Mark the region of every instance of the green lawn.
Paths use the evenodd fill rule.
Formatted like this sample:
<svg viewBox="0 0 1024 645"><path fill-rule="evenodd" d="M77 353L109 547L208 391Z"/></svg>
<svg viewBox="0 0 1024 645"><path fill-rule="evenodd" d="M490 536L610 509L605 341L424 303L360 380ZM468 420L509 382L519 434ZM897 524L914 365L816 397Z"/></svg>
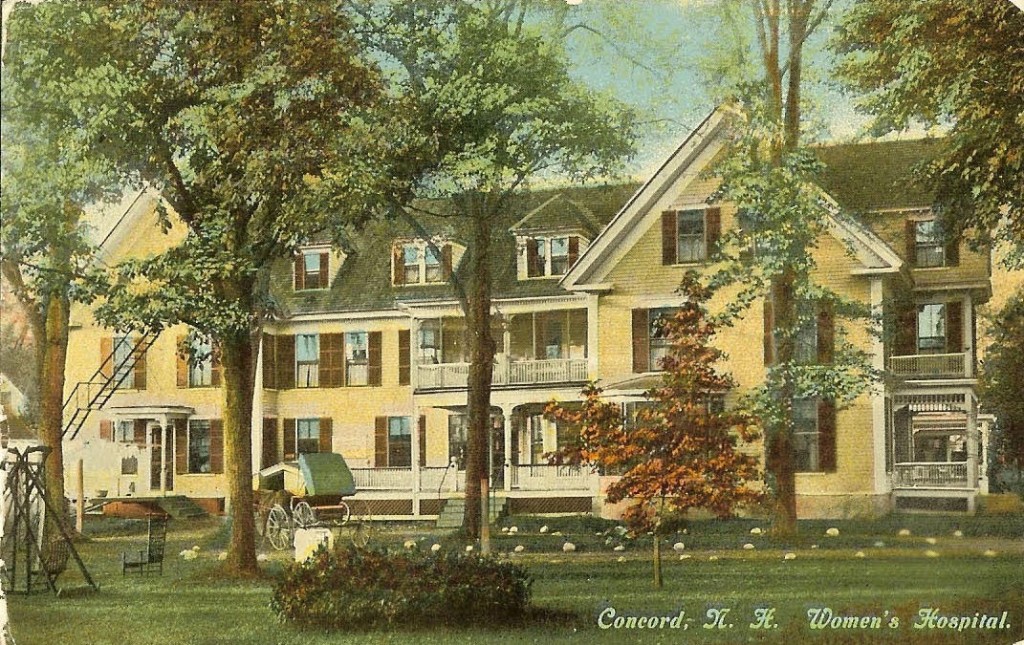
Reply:
<svg viewBox="0 0 1024 645"><path fill-rule="evenodd" d="M215 572L226 532L219 520L172 525L164 576L121 577L117 560L120 550L142 544L145 535L124 535L131 526L107 521L92 523L86 533L95 537L78 547L102 591L91 595L77 592L81 580L69 571L62 580L68 591L64 597L9 595L14 636L18 645L103 644L268 643L314 645L322 643L624 643L744 643L1011 643L1024 637L1024 517L952 519L931 517L886 519L875 522L804 523L801 537L784 545L771 537L749 535L754 521L696 522L678 540L686 542L685 561L666 544L664 589L655 591L650 583L649 541L620 539L611 526L594 520L519 518L502 523L519 529L513 536L496 530L495 549L506 552L523 543L527 553L514 556L533 575L533 600L539 614L527 626L426 632L414 628L358 634L331 634L303 631L279 624L268 608L271 582L237 584L221 581ZM911 624L920 610L930 606L948 615L1009 612L1010 630L913 630ZM852 630L811 630L807 624L807 610L825 606L843 614L901 619L899 628ZM598 616L611 617L609 607L619 615L675 615L684 610L685 629L599 629ZM378 534L376 543L396 549L408 538L420 538L422 549L437 541L449 548L464 548L452 539L422 527L396 525ZM774 608L773 629L750 629L756 609ZM704 629L708 610L729 609L722 617L723 629ZM199 544L199 557L191 562L180 557L179 551ZM271 575L281 567L282 556L275 554L265 566ZM579 547L576 553L562 553L561 544L571 539ZM823 532L834 525L841 535L829 538ZM898 528L910 528L912 536L897 537ZM796 559L783 560L785 552L795 553ZM611 550L621 542L625 551ZM741 549L749 541L756 549Z"/></svg>

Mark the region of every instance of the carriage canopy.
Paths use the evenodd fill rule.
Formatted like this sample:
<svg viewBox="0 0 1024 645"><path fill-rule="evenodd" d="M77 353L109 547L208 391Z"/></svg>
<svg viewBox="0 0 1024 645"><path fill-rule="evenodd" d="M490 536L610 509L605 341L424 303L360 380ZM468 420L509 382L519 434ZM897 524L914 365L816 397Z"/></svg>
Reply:
<svg viewBox="0 0 1024 645"><path fill-rule="evenodd" d="M286 490L299 496L350 496L355 494L356 490L353 476L342 455L335 453L309 453L299 455L298 462L283 462L262 470L254 477L256 488L263 490Z"/></svg>

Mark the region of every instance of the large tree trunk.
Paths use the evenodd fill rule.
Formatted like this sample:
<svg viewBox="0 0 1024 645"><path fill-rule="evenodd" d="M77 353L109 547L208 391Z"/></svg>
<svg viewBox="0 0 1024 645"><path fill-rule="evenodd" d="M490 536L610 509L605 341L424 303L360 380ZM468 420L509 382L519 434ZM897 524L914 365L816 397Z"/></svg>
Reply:
<svg viewBox="0 0 1024 645"><path fill-rule="evenodd" d="M40 422L39 437L42 444L51 448L51 452L45 463L45 479L46 493L55 508L65 509L64 469L62 444L64 384L69 331L70 301L64 294L51 294L46 303L42 334L37 340L37 358L39 365Z"/></svg>
<svg viewBox="0 0 1024 645"><path fill-rule="evenodd" d="M257 576L259 571L255 555L255 526L253 513L251 424L255 374L254 341L250 332L239 332L233 335L221 338L219 344L223 373L223 414L225 473L227 479L232 527L225 568L228 573L240 577Z"/></svg>
<svg viewBox="0 0 1024 645"><path fill-rule="evenodd" d="M467 441L466 490L466 502L464 514L464 529L468 537L479 538L482 521L488 521L481 514L481 479L489 476L487 465L490 430L490 397L493 374L495 343L491 333L491 289L488 259L491 236L491 222L485 207L486 197L475 195L466 200L470 202L468 210L473 222L473 239L470 260L470 291L467 295L467 333L471 359L468 378L468 408L469 424Z"/></svg>
<svg viewBox="0 0 1024 645"><path fill-rule="evenodd" d="M788 371L784 369L779 389L779 415L775 429L768 433L768 470L775 478L773 530L778 535L794 535L797 531L795 469L792 438L795 385ZM796 324L795 277L793 269L787 268L772 281L771 292L775 322L776 361L783 365L792 364L795 352L795 338L784 330L793 330Z"/></svg>

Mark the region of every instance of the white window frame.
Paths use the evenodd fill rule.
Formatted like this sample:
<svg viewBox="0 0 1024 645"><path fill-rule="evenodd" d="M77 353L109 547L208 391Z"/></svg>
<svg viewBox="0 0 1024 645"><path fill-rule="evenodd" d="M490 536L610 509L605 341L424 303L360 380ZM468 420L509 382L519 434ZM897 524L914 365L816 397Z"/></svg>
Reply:
<svg viewBox="0 0 1024 645"><path fill-rule="evenodd" d="M295 444L296 454L311 454L319 452L320 424L320 418L301 418L296 420L296 431ZM303 449L304 441L307 448L311 444L316 448L313 450Z"/></svg>
<svg viewBox="0 0 1024 645"><path fill-rule="evenodd" d="M821 463L820 429L818 423L818 398L793 399L793 416L794 464L796 472L805 473L822 472ZM798 463L798 448L803 444L809 445L808 456L809 462L805 465ZM807 419L799 413L801 408L806 416L807 409L811 409L810 419L813 423L813 430L809 429L810 425L803 427L798 423Z"/></svg>
<svg viewBox="0 0 1024 645"><path fill-rule="evenodd" d="M319 378L320 352L320 341L319 334L296 334L295 339L295 386L299 389L320 387ZM307 343L306 350L310 341L302 339L313 339L314 347L314 359L300 359L300 349L303 348L303 343Z"/></svg>
<svg viewBox="0 0 1024 645"><path fill-rule="evenodd" d="M525 239L524 247L524 269L520 274L526 279L537 279L560 278L566 274L570 268L569 262L571 238L577 238L579 246L579 254L583 249L583 239L579 235L565 234L566 235L534 236ZM530 276L529 255L528 246L536 243L540 273L534 276ZM565 241L565 254L554 255L554 245L556 241ZM564 258L565 266L564 270L556 273L554 268L557 256L559 262Z"/></svg>
<svg viewBox="0 0 1024 645"><path fill-rule="evenodd" d="M188 429L186 457L186 470L188 474L210 474L212 470L212 425L209 419L189 419L188 424ZM197 440L197 430L205 430L205 447L206 451L205 458L205 470L202 469L204 464L194 462L194 448L197 452L201 446ZM196 459L201 456L198 452L195 455Z"/></svg>
<svg viewBox="0 0 1024 645"><path fill-rule="evenodd" d="M212 387L212 344L209 339L198 335L193 335L190 340L190 354L188 364L188 387ZM196 355L205 356L202 360L194 360Z"/></svg>
<svg viewBox="0 0 1024 645"><path fill-rule="evenodd" d="M914 268L941 268L946 266L945 249L943 242L937 231L937 223L935 218L914 220L914 230L915 242L914 246L915 256L912 260ZM921 263L922 250L930 254L932 261L925 263ZM930 227L930 232L921 231L923 226Z"/></svg>
<svg viewBox="0 0 1024 645"><path fill-rule="evenodd" d="M704 262L708 259L707 228L706 208L684 208L676 210L675 225L676 232L675 237L676 264L694 264ZM688 252L684 258L683 247L684 237L681 233L681 223L684 216L695 216L700 223L700 233L686 233L685 238L691 241L691 246L687 247L688 251L697 250L696 254ZM692 248L693 240L699 242L699 246Z"/></svg>
<svg viewBox="0 0 1024 645"><path fill-rule="evenodd" d="M400 286L414 285L443 284L446 280L443 267L443 249L447 246L451 246L448 242L433 240L434 245L439 255L435 257L430 243L425 240L418 239L400 243L403 264L402 268L403 282ZM415 262L409 262L408 258L411 250L415 255ZM413 271L416 279L409 279Z"/></svg>
<svg viewBox="0 0 1024 645"><path fill-rule="evenodd" d="M302 258L303 276L303 288L297 291L316 291L325 290L329 288L330 277L328 273L330 269L331 259L331 246L316 246L314 247L303 247L299 252ZM321 254L328 254L328 267L321 266L317 273L319 276L319 286L315 288L306 287L306 277L308 273L306 270L307 257L311 256L315 256L319 264ZM293 277L292 286L296 284L295 268L293 262Z"/></svg>
<svg viewBox="0 0 1024 645"><path fill-rule="evenodd" d="M365 331L356 331L352 332L345 332L344 342L345 360L345 385L350 386L364 386L369 385L369 333Z"/></svg>

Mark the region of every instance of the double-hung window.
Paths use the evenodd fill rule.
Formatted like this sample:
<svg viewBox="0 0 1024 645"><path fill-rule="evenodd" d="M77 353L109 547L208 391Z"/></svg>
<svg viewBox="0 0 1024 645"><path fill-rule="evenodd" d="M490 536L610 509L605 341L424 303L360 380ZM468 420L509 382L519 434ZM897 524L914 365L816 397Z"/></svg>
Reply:
<svg viewBox="0 0 1024 645"><path fill-rule="evenodd" d="M438 244L432 245L422 240L419 240L398 245L395 250L393 281L396 285L436 284L444 282L447 278L450 271L451 257L451 247L447 244Z"/></svg>
<svg viewBox="0 0 1024 645"><path fill-rule="evenodd" d="M329 250L325 248L316 248L314 249L305 249L296 257L294 265L293 286L296 291L319 289L326 289L329 285Z"/></svg>
<svg viewBox="0 0 1024 645"><path fill-rule="evenodd" d="M318 334L297 334L296 338L296 388L314 388L319 387L319 367L320 351Z"/></svg>
<svg viewBox="0 0 1024 645"><path fill-rule="evenodd" d="M114 376L114 383L119 385L120 388L131 389L135 387L134 368L133 362L130 358L134 347L134 340L129 336L115 336L113 340L114 347L113 356L113 360L115 369Z"/></svg>
<svg viewBox="0 0 1024 645"><path fill-rule="evenodd" d="M388 417L388 467L410 467L412 451L411 446L411 417Z"/></svg>
<svg viewBox="0 0 1024 645"><path fill-rule="evenodd" d="M795 467L798 472L813 472L821 470L819 454L818 401L815 397L806 399L794 399L793 404L793 421L794 425L793 444L793 451L795 458Z"/></svg>
<svg viewBox="0 0 1024 645"><path fill-rule="evenodd" d="M319 450L320 436L320 421L317 417L310 419L298 419L296 422L296 440L297 452L300 454L317 453Z"/></svg>
<svg viewBox="0 0 1024 645"><path fill-rule="evenodd" d="M211 473L211 423L207 420L190 420L188 424L188 473Z"/></svg>
<svg viewBox="0 0 1024 645"><path fill-rule="evenodd" d="M191 358L188 363L189 375L189 387L199 387L210 386L212 382L212 346L209 339L194 335L191 341Z"/></svg>
<svg viewBox="0 0 1024 645"><path fill-rule="evenodd" d="M919 268L941 267L945 265L944 249L935 219L915 221L914 226L915 243L914 248L915 253L914 262L915 266Z"/></svg>
<svg viewBox="0 0 1024 645"><path fill-rule="evenodd" d="M344 341L346 360L345 368L346 372L346 384L350 386L361 386L368 385L369 369L368 342L368 332L346 332Z"/></svg>
<svg viewBox="0 0 1024 645"><path fill-rule="evenodd" d="M678 263L689 263L702 261L707 257L705 239L705 219L703 210L684 210L677 213L677 237L676 242L677 246L676 257Z"/></svg>
<svg viewBox="0 0 1024 645"><path fill-rule="evenodd" d="M668 334L666 322L677 313L678 309L674 308L651 309L649 315L650 331L649 370L658 371L662 369L662 360L669 355L672 345L672 341Z"/></svg>
<svg viewBox="0 0 1024 645"><path fill-rule="evenodd" d="M941 353L946 351L946 306L942 304L928 304L918 307L917 328L917 350L918 354Z"/></svg>

